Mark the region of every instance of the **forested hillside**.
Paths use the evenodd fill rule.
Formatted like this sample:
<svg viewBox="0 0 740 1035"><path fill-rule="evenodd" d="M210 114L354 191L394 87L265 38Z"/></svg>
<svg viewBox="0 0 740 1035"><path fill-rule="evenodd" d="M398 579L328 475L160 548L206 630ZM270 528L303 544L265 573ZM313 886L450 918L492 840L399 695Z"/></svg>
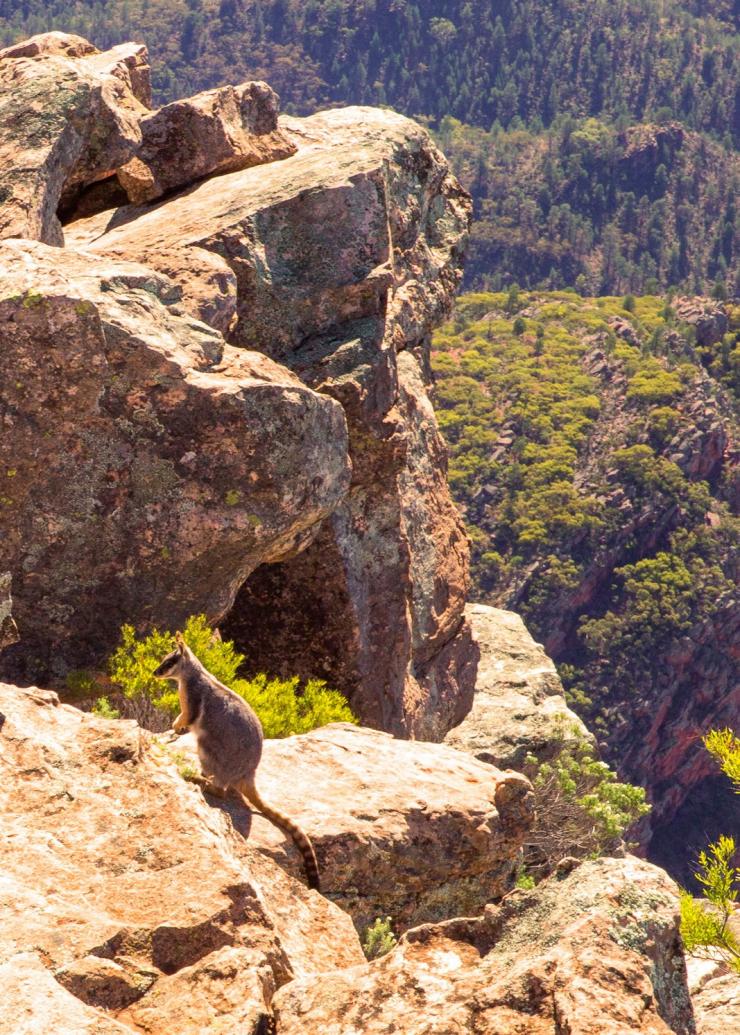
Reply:
<svg viewBox="0 0 740 1035"><path fill-rule="evenodd" d="M390 105L407 113L440 119L446 114L488 129L496 119L506 128L515 117L549 124L559 112L650 120L663 108L692 127L723 134L737 132L730 3L714 3L710 9L719 18L695 18L688 5L677 0L562 0L556 5L538 0L411 0L86 0L4 0L0 5L3 39L56 26L83 33L101 47L131 36L144 37L153 51L159 99L166 99L234 77L266 72L287 106L306 111L319 104L355 102ZM708 6L693 4L697 14Z"/></svg>
<svg viewBox="0 0 740 1035"><path fill-rule="evenodd" d="M476 203L465 283L476 289L498 290L515 282L524 287L556 288L571 285L584 295L654 292L669 285L683 285L692 292L712 291L722 296L740 291L737 268L739 222L736 202L740 189L740 164L735 150L673 121L660 125L623 126L591 117L579 120L563 115L547 130L536 131L522 127L489 132L446 117L435 134Z"/></svg>
<svg viewBox="0 0 740 1035"><path fill-rule="evenodd" d="M651 725L660 708L671 714L675 743L711 714L721 725L722 703L733 698L740 616L737 593L740 490L737 466L737 403L740 386L740 309L703 300L625 297L581 298L574 293L521 293L513 289L507 293L466 295L459 299L453 319L435 340L436 408L451 453L449 482L465 516L474 546L473 573L477 598L518 611L558 663L572 703L606 745L607 755L628 778L645 780L650 767L647 745L658 756Z"/></svg>
<svg viewBox="0 0 740 1035"><path fill-rule="evenodd" d="M103 48L133 37L147 42L153 59L155 98L161 102L227 82L263 77L280 93L284 110L303 114L324 106L350 103L385 104L427 122L437 135L474 198L476 220L466 282L469 287L495 289L514 283L546 289L575 286L583 293L649 292L674 286L689 291L737 292L738 221L732 195L737 193L740 119L736 101L738 38L733 0L564 0L557 4L536 0L425 0L167 0L0 0L0 43L54 27L79 33Z"/></svg>

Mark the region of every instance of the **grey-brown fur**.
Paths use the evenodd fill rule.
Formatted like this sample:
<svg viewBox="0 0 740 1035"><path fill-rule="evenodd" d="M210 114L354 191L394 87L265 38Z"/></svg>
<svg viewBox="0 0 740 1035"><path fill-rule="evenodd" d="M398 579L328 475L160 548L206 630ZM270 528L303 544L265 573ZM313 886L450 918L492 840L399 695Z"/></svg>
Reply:
<svg viewBox="0 0 740 1035"><path fill-rule="evenodd" d="M155 671L154 676L177 680L181 711L172 725L177 732L190 728L195 733L202 772L206 780L221 789L235 789L269 819L291 836L303 856L310 888L319 888L318 868L313 847L308 837L295 823L263 801L256 788L255 775L262 753L263 733L259 718L244 700L209 673L178 634L176 650L167 656Z"/></svg>

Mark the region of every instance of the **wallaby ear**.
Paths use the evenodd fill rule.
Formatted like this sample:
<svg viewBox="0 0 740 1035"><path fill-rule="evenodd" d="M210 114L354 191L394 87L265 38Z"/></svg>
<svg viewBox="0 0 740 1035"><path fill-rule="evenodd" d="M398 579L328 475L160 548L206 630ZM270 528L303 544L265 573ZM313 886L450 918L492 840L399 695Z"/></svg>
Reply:
<svg viewBox="0 0 740 1035"><path fill-rule="evenodd" d="M175 635L176 642L178 650L180 654L184 654L186 645L181 633L178 631Z"/></svg>

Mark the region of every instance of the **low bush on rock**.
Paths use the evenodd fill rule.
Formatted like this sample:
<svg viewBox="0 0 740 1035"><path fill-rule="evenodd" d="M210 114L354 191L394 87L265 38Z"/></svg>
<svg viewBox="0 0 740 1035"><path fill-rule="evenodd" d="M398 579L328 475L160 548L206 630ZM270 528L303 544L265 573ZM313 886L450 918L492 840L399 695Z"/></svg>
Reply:
<svg viewBox="0 0 740 1035"><path fill-rule="evenodd" d="M533 783L536 805L536 822L525 846L524 857L528 876L539 880L551 873L562 859L571 858L581 859L595 858L619 848L624 832L650 809L643 788L620 782L607 764L597 759L590 744L582 739L564 743L561 752L553 761L540 762L532 754L527 757L524 771Z"/></svg>
<svg viewBox="0 0 740 1035"><path fill-rule="evenodd" d="M222 641L209 625L204 615L189 618L183 630L185 641L205 667L220 681L244 698L259 716L266 738L278 738L305 732L331 722L342 721L357 722L343 694L329 688L322 680L310 679L301 687L299 677L283 680L260 673L248 679L236 675L244 660L231 641ZM174 634L156 629L144 639L137 639L133 626L124 625L121 631L121 642L109 661L109 673L112 682L125 699L139 704L143 701L167 718L175 716L179 710L178 693L173 683L156 678L152 673L164 656L175 648ZM99 714L104 714L101 697L95 706Z"/></svg>
<svg viewBox="0 0 740 1035"><path fill-rule="evenodd" d="M740 941L728 922L738 907L740 893L740 867L732 865L738 848L734 837L723 835L699 854L697 871L694 875L704 891L704 898L698 901L687 891L681 890L681 932L686 951L695 957L722 961L740 974ZM731 729L710 730L704 738L704 745L733 783L736 792L740 794L740 740Z"/></svg>
<svg viewBox="0 0 740 1035"><path fill-rule="evenodd" d="M365 955L368 960L376 959L390 952L397 945L397 940L392 930L390 917L378 917L366 930L362 945Z"/></svg>

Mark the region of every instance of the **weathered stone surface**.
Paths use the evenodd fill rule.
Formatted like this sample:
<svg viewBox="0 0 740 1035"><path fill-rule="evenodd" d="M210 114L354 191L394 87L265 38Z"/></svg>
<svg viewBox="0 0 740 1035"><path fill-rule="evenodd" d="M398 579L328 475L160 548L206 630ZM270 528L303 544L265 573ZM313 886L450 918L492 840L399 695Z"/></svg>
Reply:
<svg viewBox="0 0 740 1035"><path fill-rule="evenodd" d="M10 572L0 572L0 651L18 641L18 632L12 614L11 581Z"/></svg>
<svg viewBox="0 0 740 1035"><path fill-rule="evenodd" d="M139 122L149 95L148 66L145 47L127 43L102 54L81 38L52 32L0 52L0 238L29 238L55 245L63 245L63 235L57 213L59 204L83 185L107 177L132 156L141 139Z"/></svg>
<svg viewBox="0 0 740 1035"><path fill-rule="evenodd" d="M535 643L518 614L481 604L469 604L466 611L480 655L472 707L461 723L446 734L445 743L470 753L482 760L504 768L521 768L528 753L542 760L551 759L564 743L577 739L592 740L591 735L580 719L568 708L555 666L540 644Z"/></svg>
<svg viewBox="0 0 740 1035"><path fill-rule="evenodd" d="M630 857L585 863L563 881L553 877L533 891L514 891L498 906L488 906L482 916L423 926L407 932L393 952L376 962L325 975L320 982L296 980L281 988L274 1001L280 1035L320 1032L324 1035L386 1035L448 1035L452 1032L503 1035L695 1035L679 933L676 887L660 869Z"/></svg>
<svg viewBox="0 0 740 1035"><path fill-rule="evenodd" d="M61 243L55 211L60 199L65 213L95 210L114 201L116 173L138 199L174 189L199 176L296 150L292 157L218 176L162 203L101 212L64 227L68 242L104 256L144 262L178 283L184 308L241 347L258 349L292 369L310 389L341 402L349 428L353 479L350 491L332 510L314 550L290 561L288 548L264 560L282 563L279 572L262 569L240 597L227 632L249 649L255 666L304 675L324 675L343 690L366 723L402 734L439 740L469 707L476 653L463 613L467 583L467 540L445 484L444 450L426 394L429 332L448 310L459 279L471 204L424 129L395 113L359 108L325 112L304 120L287 119L276 129L276 98L263 83L216 90L149 115L140 103L131 66L117 52L91 53L83 41L53 37L17 51L1 64L32 78L39 97L50 90L52 115L63 101L64 117L42 126L45 151L34 159L48 198L37 228L17 222L15 201L2 209L13 226L8 232ZM109 125L87 95L115 85L113 115L129 106L133 129L129 135L75 138L71 151L60 137L75 106L100 127ZM64 158L55 180L46 162L51 147ZM135 184L120 167L130 160L145 176ZM195 609L222 615L205 594L195 603ZM257 615L267 591L272 598L269 614ZM68 80L80 94L65 101ZM292 543L295 556L309 539Z"/></svg>
<svg viewBox="0 0 740 1035"><path fill-rule="evenodd" d="M360 932L378 916L392 915L397 932L418 923L477 911L510 888L520 846L532 823L533 796L528 781L518 773L503 772L442 745L397 740L384 733L345 724L333 724L304 735L266 743L257 781L264 798L298 821L312 839L318 856L323 893L351 914ZM250 840L286 868L302 873L301 857L273 825L255 815ZM235 800L225 804L240 830L249 811ZM195 755L190 735L179 739L177 749Z"/></svg>
<svg viewBox="0 0 740 1035"><path fill-rule="evenodd" d="M702 955L687 957L688 985L696 1017L697 1035L725 1035L740 1028L740 974L732 970L719 953L709 947L697 951ZM729 920L728 926L736 938L740 937L740 910L736 910Z"/></svg>
<svg viewBox="0 0 740 1035"><path fill-rule="evenodd" d="M697 1035L725 1035L740 1028L740 976L735 972L728 972L706 982L698 992L692 996L697 1022Z"/></svg>
<svg viewBox="0 0 740 1035"><path fill-rule="evenodd" d="M263 355L226 345L219 333L187 316L177 304L179 292L171 281L145 268L27 242L6 242L0 250L0 416L3 422L3 506L0 510L0 569L13 575L14 614L24 632L21 644L2 653L3 670L27 678L100 663L117 641L121 624L178 626L190 614L204 611L217 620L228 610L241 583L260 562L278 560L306 543L347 490L349 475L345 419L338 403L307 388L298 378Z"/></svg>
<svg viewBox="0 0 740 1035"><path fill-rule="evenodd" d="M72 224L67 235L96 253L138 258L170 274L183 288L183 302L202 319L211 319L201 300L210 293L196 264L205 250L226 261L235 276L235 298L226 286L218 316L220 328L230 321L229 341L265 352L291 368L311 387L342 402L348 420L353 473L352 490L326 523L314 547L277 568L258 570L241 592L224 631L247 648L250 665L286 674L321 675L341 687L364 722L399 734L438 739L469 707L476 653L463 614L467 584L467 540L445 483L445 452L426 393L428 334L447 311L460 277L461 253L470 205L425 131L400 115L363 108L349 108L281 122L299 149L291 159L219 177L158 208L125 208Z"/></svg>
<svg viewBox="0 0 740 1035"><path fill-rule="evenodd" d="M277 126L278 98L266 83L248 82L235 87L226 86L166 105L141 120L142 142L134 158L117 170L117 177L133 204L142 204L211 174L228 172L289 157L297 149Z"/></svg>
<svg viewBox="0 0 740 1035"><path fill-rule="evenodd" d="M160 207L121 209L72 224L67 236L97 253L137 258L166 271L182 285L184 303L201 318L210 319L201 302L210 290L187 256L212 252L234 271L236 294L226 285L217 319L234 343L262 350L294 370L311 387L340 401L347 416L354 473L351 491L326 524L315 546L276 569L260 569L242 590L224 631L248 649L250 664L286 674L322 675L342 688L366 723L401 734L439 739L469 706L476 655L463 614L467 580L467 541L445 484L444 450L426 394L428 333L448 308L460 275L461 251L470 205L423 129L399 115L367 109L346 109L282 123L299 149L291 159L219 177Z"/></svg>
<svg viewBox="0 0 740 1035"><path fill-rule="evenodd" d="M135 1031L206 1035L256 1030L260 1015L268 1014L274 989L291 978L358 964L363 958L352 922L335 906L294 879L236 832L223 811L209 807L200 792L177 774L175 750L158 744L132 722L102 720L61 704L52 692L0 685L0 711L6 717L0 733L3 776L0 793L4 833L0 843L0 970L3 992L0 1031L5 1035L52 1033L106 1035Z"/></svg>

